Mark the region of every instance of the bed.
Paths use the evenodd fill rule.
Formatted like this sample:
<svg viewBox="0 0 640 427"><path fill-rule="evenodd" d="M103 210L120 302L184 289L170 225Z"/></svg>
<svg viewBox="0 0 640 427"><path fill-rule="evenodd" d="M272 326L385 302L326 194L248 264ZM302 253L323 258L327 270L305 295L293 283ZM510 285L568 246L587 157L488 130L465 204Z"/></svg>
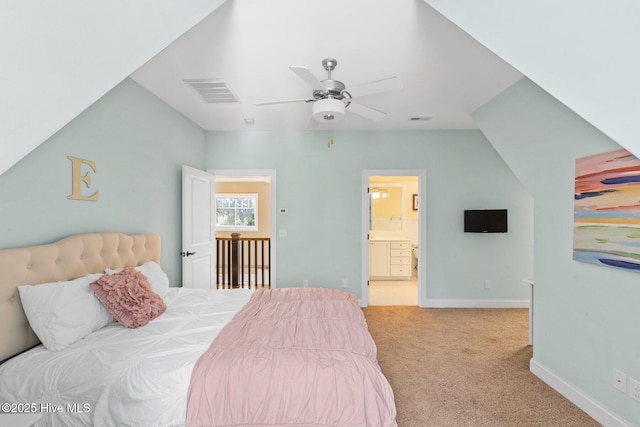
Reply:
<svg viewBox="0 0 640 427"><path fill-rule="evenodd" d="M160 236L151 234L129 236L119 233L93 233L68 237L52 244L0 251L0 360L8 359L0 366L0 401L4 412L40 412L42 416L36 425L49 426L255 426L259 425L350 426L396 426L393 393L376 361L376 349L354 295L329 289L213 290L170 288L160 268ZM88 285L125 274L142 274L153 294L160 298L163 310L141 327L129 327L116 313L117 321L103 310L110 302L86 291ZM51 288L46 308L34 313L31 291ZM36 319L70 301L77 305L69 313ZM69 289L84 291L76 303ZM47 335L50 328L57 331L53 339ZM58 333L55 324L61 324L64 334ZM88 320L76 321L81 314Z"/></svg>

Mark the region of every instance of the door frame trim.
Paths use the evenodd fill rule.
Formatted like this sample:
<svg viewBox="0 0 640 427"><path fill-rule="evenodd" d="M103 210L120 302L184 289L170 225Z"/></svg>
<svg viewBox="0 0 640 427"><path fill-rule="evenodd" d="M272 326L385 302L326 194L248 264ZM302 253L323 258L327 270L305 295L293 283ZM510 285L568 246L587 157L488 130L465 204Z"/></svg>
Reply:
<svg viewBox="0 0 640 427"><path fill-rule="evenodd" d="M276 169L207 169L207 172L215 176L270 176L270 222L271 250L270 270L271 268L271 288L277 288L277 281L276 277L277 273L277 255L276 246L277 241L275 232L276 228L277 215L276 198Z"/></svg>
<svg viewBox="0 0 640 427"><path fill-rule="evenodd" d="M369 178L372 176L418 176L418 204L419 208L418 217L418 246L419 250L417 279L418 283L418 306L423 307L427 307L427 276L426 272L427 256L426 246L427 240L427 210L426 197L427 181L425 169L363 169L361 177L361 249L361 268L362 286L360 306L365 307L369 305L369 247L368 243L369 223L369 202L370 202L368 190L369 184Z"/></svg>

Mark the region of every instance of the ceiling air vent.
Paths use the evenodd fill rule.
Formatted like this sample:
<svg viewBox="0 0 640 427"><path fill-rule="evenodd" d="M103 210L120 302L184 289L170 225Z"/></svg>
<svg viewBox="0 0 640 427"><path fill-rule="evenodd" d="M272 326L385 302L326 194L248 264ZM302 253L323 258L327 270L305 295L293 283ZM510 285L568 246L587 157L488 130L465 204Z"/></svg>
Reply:
<svg viewBox="0 0 640 427"><path fill-rule="evenodd" d="M225 81L217 79L187 79L182 80L198 92L206 103L238 103L238 100L229 86Z"/></svg>

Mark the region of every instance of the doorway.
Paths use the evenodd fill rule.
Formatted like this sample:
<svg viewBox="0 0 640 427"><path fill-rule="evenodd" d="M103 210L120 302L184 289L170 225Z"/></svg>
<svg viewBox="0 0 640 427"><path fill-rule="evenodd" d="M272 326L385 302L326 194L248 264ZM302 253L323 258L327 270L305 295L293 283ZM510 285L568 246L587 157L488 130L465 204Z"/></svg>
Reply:
<svg viewBox="0 0 640 427"><path fill-rule="evenodd" d="M426 206L420 206L421 200L425 200L426 174L425 170L365 170L362 177L363 196L362 209L363 252L362 256L363 292L363 305L413 305L426 306L426 237Z"/></svg>
<svg viewBox="0 0 640 427"><path fill-rule="evenodd" d="M260 246L255 246L253 250L248 245L242 258L239 277L241 282L246 283L247 287L266 286L273 288L277 287L276 276L276 241L274 235L276 216L276 170L208 170L215 178L215 195L223 195L235 198L246 196L253 199L255 206L255 217L251 224L245 224L238 229L228 226L217 226L215 232L216 239L228 240L232 233L239 233L242 239L249 239L239 244L249 245L258 241ZM217 282L223 285L228 275L225 268L220 269L217 263L225 257L220 253L216 261L216 272ZM255 262L251 261L251 254L255 255ZM268 240L268 247L263 243Z"/></svg>

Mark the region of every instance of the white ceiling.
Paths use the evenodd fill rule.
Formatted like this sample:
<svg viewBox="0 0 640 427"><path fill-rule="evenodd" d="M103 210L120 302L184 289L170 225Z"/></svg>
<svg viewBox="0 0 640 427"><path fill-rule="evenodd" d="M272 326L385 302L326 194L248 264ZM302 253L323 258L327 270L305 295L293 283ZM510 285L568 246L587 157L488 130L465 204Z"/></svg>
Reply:
<svg viewBox="0 0 640 427"><path fill-rule="evenodd" d="M477 127L469 114L521 78L521 74L435 11L422 0L333 0L311 1L289 0L228 0L212 14L131 75L133 79L206 130L289 130L326 129L326 123L318 126L311 120L312 104L300 103L254 106L256 102L290 99L310 98L313 90L287 67L306 66L320 80L327 78L320 62L330 56L339 62L331 77L342 82L348 87L395 76L403 82L403 90L359 97L356 101L369 107L386 112L387 116L379 121L370 121L348 111L344 120L331 125L334 130L380 130L473 129ZM240 103L208 104L186 83L186 79L219 79L227 81ZM410 117L432 117L427 121L410 121ZM254 118L255 125L246 124L244 118Z"/></svg>

